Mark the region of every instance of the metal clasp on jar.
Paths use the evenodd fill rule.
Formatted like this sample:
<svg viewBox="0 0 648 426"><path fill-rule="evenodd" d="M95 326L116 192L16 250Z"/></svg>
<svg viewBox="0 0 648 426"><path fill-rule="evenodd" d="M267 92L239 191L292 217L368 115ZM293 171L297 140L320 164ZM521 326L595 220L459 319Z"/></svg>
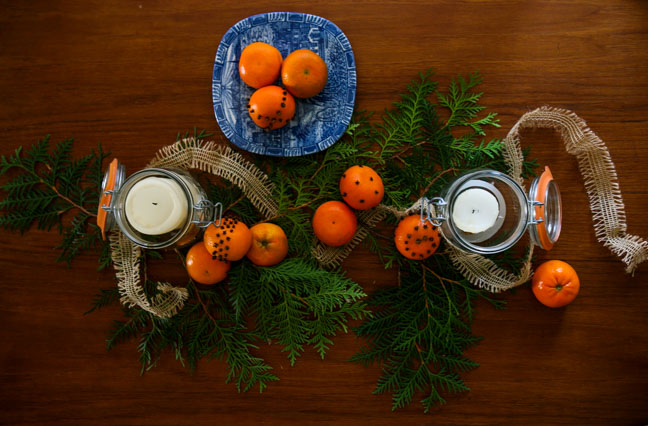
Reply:
<svg viewBox="0 0 648 426"><path fill-rule="evenodd" d="M536 217L536 211L535 207L539 207L544 206L544 203L537 201L533 200L529 200L528 203L531 214L531 220L529 221L529 225L536 225L540 223L544 222L544 218L540 217Z"/></svg>
<svg viewBox="0 0 648 426"><path fill-rule="evenodd" d="M435 197L431 200L424 196L421 200L421 209L420 216L421 222L429 221L433 225L439 227L442 225L442 222L446 221L445 210L447 203L443 198L439 197Z"/></svg>
<svg viewBox="0 0 648 426"><path fill-rule="evenodd" d="M201 200L193 206L194 211L201 213L203 212L207 212L206 219L204 219L205 215L203 214L199 214L197 219L190 221L197 226L201 228L205 228L214 223L217 228L221 224L223 208L222 203L218 202L214 204L209 200Z"/></svg>

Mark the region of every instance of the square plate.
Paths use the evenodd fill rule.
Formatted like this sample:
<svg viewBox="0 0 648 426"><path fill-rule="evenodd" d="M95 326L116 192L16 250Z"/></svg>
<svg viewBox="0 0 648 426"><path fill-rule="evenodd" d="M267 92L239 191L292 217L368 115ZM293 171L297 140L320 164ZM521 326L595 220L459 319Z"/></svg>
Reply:
<svg viewBox="0 0 648 426"><path fill-rule="evenodd" d="M319 152L334 144L344 133L352 117L357 83L354 55L347 37L336 25L324 18L308 14L288 12L274 12L256 15L243 19L230 28L223 37L217 50L213 71L212 90L213 106L216 119L225 136L238 147L254 153L275 156L299 156ZM254 90L241 81L238 70L238 59L243 48L254 42L264 42L275 46L284 58L292 51L304 48L314 51L324 59L328 68L328 78L325 88L315 97L296 100L295 116L286 126L270 131L264 130L256 125L249 116L246 106Z"/></svg>

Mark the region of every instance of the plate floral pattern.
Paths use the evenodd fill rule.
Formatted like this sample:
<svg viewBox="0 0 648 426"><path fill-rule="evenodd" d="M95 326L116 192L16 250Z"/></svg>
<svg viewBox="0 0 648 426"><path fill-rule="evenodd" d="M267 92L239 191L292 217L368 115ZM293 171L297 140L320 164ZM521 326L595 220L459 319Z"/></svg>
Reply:
<svg viewBox="0 0 648 426"><path fill-rule="evenodd" d="M354 106L357 81L354 56L348 39L336 25L322 17L308 14L288 12L274 12L256 15L243 19L230 28L223 37L217 50L213 71L212 94L215 117L225 136L238 147L254 153L275 156L299 156L319 152L333 145L343 134L350 122ZM328 66L328 81L322 92L315 97L304 99L296 99L295 117L284 127L270 131L264 130L254 124L248 114L246 106L254 89L243 83L238 74L238 60L244 47L255 41L266 42L276 47L284 58L292 51L303 48L312 50L321 56Z"/></svg>

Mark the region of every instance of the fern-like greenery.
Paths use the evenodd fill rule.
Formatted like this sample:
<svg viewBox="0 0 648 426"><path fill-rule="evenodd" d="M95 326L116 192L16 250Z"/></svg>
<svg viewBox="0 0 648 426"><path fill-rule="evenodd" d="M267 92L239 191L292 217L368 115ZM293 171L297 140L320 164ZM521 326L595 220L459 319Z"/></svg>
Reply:
<svg viewBox="0 0 648 426"><path fill-rule="evenodd" d="M259 343L278 344L292 365L309 346L323 358L330 347L336 334L348 331L347 321L362 319L368 312L363 289L338 270L331 271L320 268L312 257L311 248L315 238L310 225L310 210L321 202L340 195L336 181L346 167L365 155L363 147L351 144L340 144L317 157L296 159L268 160L271 177L275 185L275 197L280 207L275 217L263 218L236 185L222 181L212 182L209 174L202 173L198 177L212 200L222 202L226 215L234 215L249 225L263 221L270 221L281 226L289 237L290 256L280 264L272 267L258 267L245 259L234 264L228 275L227 285L211 288L189 281L190 298L181 311L171 319L156 318L140 308L122 308L126 319L115 321L107 339L107 348L131 339L138 339L142 374L152 368L165 350L171 350L179 361L194 370L201 358L223 358L229 365L228 381L233 381L241 392L257 386L260 392L271 382L277 380L269 365L256 355ZM112 290L104 290L94 299L90 312L117 302L118 298ZM147 282L144 287L150 297L155 295L155 283ZM181 267L186 249L177 251ZM146 251L145 257L157 256L157 252Z"/></svg>
<svg viewBox="0 0 648 426"><path fill-rule="evenodd" d="M444 400L443 394L461 392L469 389L458 374L478 365L464 356L464 351L479 340L471 331L476 299L484 299L501 309L503 302L470 285L454 268L443 250L421 263L403 258L390 242L391 236L372 231L364 241L387 268L399 268L398 279L392 287L367 297L362 288L339 271L322 269L312 257L314 237L310 219L313 211L324 201L341 200L338 187L339 177L350 166L361 163L379 170L385 186L384 203L404 210L423 195L436 196L458 173L481 166L506 171L500 139L485 139L488 127L500 127L495 113L482 114L481 94L473 89L482 81L478 73L453 79L446 91L440 89L429 70L410 83L394 106L377 117L370 113L357 112L342 139L324 152L300 158L256 158L260 166L269 173L279 209L274 217L264 219L236 186L201 173L198 177L213 201L221 201L227 215L234 215L249 225L265 221L280 225L289 237L289 258L274 267L258 267L245 259L233 265L225 285L202 286L187 279L188 299L180 313L169 319L157 318L141 308L121 306L124 318L113 322L106 341L107 349L136 338L143 373L153 368L164 352L170 352L193 372L201 359L222 358L228 365L227 381L243 392L255 387L261 391L278 378L259 354L261 344L278 344L292 365L309 348L324 357L338 332L347 332L349 320L365 320L354 331L366 340L366 346L350 360L366 366L378 364L383 370L374 392L393 394L393 409L406 406L419 394L425 411ZM63 235L60 260L70 261L78 252L98 246L100 266L108 265L111 257L106 245L101 245L97 226L92 224L105 154L100 150L78 160L70 160L71 140L59 143L50 153L47 137L25 152L19 148L11 157L0 159L0 176L15 168L19 173L0 188L8 194L1 204L0 226L25 232L35 223L41 229L51 229L55 224ZM118 288L103 289L92 302L89 312L120 302ZM514 270L520 266L516 257L507 252L492 259ZM142 284L149 298L155 296L158 284L145 279ZM145 251L141 263L145 266L148 259L162 257L159 252ZM531 175L536 164L526 160L523 173ZM170 254L182 266L185 249ZM63 214L72 209L77 214L64 222ZM193 136L200 139L209 135L194 129ZM446 109L448 119L441 119L439 110ZM395 225L395 216L386 220Z"/></svg>
<svg viewBox="0 0 648 426"><path fill-rule="evenodd" d="M0 190L6 193L6 197L0 203L0 227L25 233L34 224L40 229L49 230L55 227L64 237L57 247L60 251L57 261L64 261L69 265L75 256L81 252L90 249L96 249L100 255L100 269L109 265L108 245L103 242L97 227L91 220L96 214L99 190L103 176L102 164L106 155L99 144L97 150L81 158L75 160L71 158L73 139L62 140L51 149L49 135L25 151L19 146L12 155L0 157L0 176L11 175L9 181L0 186ZM71 216L70 220L65 220L68 210Z"/></svg>
<svg viewBox="0 0 648 426"><path fill-rule="evenodd" d="M383 369L374 393L392 393L392 409L408 406L419 393L425 412L444 401L443 393L455 393L469 390L459 374L478 365L464 356L464 351L479 340L470 330L475 315L473 302L479 298L487 300L497 308L503 308L503 301L492 298L488 292L474 288L456 270L443 250L424 261L412 261L401 256L392 244L371 233L364 243L373 251L377 253L387 268L399 268L398 280L392 287L370 296L368 302L374 312L355 330L368 344L350 360L366 366L377 364ZM441 91L427 72L410 84L399 102L382 116L383 122L367 130L368 123L360 123L353 131L375 139L381 151L375 162L368 163L378 167L384 164L381 174L387 189L384 201L402 209L409 207L422 195L436 196L458 173L475 168L490 168L507 171L501 155L502 143L498 139L484 140L486 126L499 127L495 113L479 116L485 107L478 104L481 94L472 90L482 80L478 73L471 74L467 79L459 76L451 82L447 92ZM506 253L493 258L500 264L514 269L519 266L515 258ZM443 121L437 111L446 108L450 118ZM525 171L532 172L534 163L525 162Z"/></svg>

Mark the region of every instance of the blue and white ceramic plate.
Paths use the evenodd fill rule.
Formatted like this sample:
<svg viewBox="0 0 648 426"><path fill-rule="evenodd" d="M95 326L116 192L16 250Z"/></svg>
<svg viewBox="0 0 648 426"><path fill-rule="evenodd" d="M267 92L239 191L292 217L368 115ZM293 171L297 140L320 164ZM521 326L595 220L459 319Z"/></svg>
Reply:
<svg viewBox="0 0 648 426"><path fill-rule="evenodd" d="M356 73L354 57L350 43L344 33L333 23L323 18L309 14L286 12L276 12L255 15L242 20L229 29L223 37L216 54L213 72L212 93L214 110L217 122L228 139L239 147L254 153L275 156L297 156L315 153L330 147L342 136L350 121L354 107L356 88ZM265 42L276 47L284 58L292 51L303 48L312 50L321 56L328 66L328 81L322 92L315 97L304 99L296 99L295 117L284 127L267 132L254 124L247 111L248 100L255 90L241 81L238 71L238 61L241 52L247 45L258 41Z"/></svg>

